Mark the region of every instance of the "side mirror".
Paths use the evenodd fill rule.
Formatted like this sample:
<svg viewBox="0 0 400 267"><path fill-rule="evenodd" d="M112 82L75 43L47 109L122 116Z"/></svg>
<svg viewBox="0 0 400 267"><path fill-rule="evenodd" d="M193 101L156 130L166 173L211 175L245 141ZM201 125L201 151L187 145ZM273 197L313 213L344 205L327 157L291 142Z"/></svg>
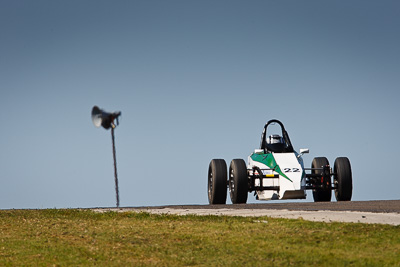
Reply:
<svg viewBox="0 0 400 267"><path fill-rule="evenodd" d="M300 149L300 152L298 156L296 157L299 158L304 154L305 154L309 153L309 149Z"/></svg>
<svg viewBox="0 0 400 267"><path fill-rule="evenodd" d="M254 154L263 154L264 152L264 150L262 149L255 149L254 152Z"/></svg>
<svg viewBox="0 0 400 267"><path fill-rule="evenodd" d="M300 149L300 154L308 154L309 153L309 149Z"/></svg>

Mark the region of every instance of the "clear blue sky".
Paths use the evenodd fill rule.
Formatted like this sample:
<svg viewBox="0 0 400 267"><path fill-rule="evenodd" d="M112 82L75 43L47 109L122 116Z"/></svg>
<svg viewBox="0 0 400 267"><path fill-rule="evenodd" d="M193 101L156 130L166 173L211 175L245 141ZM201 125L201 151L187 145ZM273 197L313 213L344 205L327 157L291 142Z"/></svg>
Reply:
<svg viewBox="0 0 400 267"><path fill-rule="evenodd" d="M0 208L61 208L115 206L115 197L111 139L110 131L94 127L89 116L94 104L109 111L122 110L120 126L115 130L121 206L132 206L207 203L207 170L211 158L224 158L229 163L232 158L246 158L259 144L262 128L269 119L276 118L284 123L296 150L309 147L311 153L303 157L308 168L315 156L326 156L332 164L337 156L348 156L352 164L354 184L353 200L399 199L400 182L398 157L400 132L400 3L396 1L167 1L26 1L2 0L0 4ZM306 201L313 201L310 191ZM250 195L249 202L257 202Z"/></svg>

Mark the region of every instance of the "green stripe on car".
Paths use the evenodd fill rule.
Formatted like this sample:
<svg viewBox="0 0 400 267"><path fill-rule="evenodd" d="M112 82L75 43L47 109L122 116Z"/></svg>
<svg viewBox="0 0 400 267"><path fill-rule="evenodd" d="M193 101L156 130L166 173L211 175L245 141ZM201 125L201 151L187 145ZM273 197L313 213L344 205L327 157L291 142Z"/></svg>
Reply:
<svg viewBox="0 0 400 267"><path fill-rule="evenodd" d="M251 157L253 161L259 162L265 165L270 168L274 171L278 173L289 181L294 182L282 172L278 164L277 164L273 155L274 154L267 154L252 154Z"/></svg>

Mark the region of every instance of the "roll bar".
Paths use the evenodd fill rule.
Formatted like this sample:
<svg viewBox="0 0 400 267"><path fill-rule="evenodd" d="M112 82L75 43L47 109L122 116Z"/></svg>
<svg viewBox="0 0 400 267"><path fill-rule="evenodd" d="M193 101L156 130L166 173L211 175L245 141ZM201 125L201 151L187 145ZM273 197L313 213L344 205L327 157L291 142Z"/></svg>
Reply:
<svg viewBox="0 0 400 267"><path fill-rule="evenodd" d="M264 127L261 138L260 149L262 149L265 151L267 150L266 145L266 141L267 127L271 124L276 123L280 125L282 132L282 136L285 142L285 148L283 152L294 152L294 150L289 137L288 133L287 133L283 124L283 123L276 119L271 119L273 120L269 120Z"/></svg>

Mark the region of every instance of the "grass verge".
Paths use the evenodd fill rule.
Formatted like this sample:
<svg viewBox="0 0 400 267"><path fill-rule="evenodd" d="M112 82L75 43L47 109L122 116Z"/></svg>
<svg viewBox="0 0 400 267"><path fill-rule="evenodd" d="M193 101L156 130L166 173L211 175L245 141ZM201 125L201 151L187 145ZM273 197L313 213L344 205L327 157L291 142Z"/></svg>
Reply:
<svg viewBox="0 0 400 267"><path fill-rule="evenodd" d="M147 213L118 212L97 213L87 210L77 210L73 209L55 210L0 210L0 265L61 265L118 265L145 266L149 265L166 266L198 265L209 266L221 265L236 266L262 266L285 265L308 266L312 265L327 266L365 265L378 266L400 266L400 227L387 225L348 223L326 223L263 217L257 218L199 216L151 215Z"/></svg>

